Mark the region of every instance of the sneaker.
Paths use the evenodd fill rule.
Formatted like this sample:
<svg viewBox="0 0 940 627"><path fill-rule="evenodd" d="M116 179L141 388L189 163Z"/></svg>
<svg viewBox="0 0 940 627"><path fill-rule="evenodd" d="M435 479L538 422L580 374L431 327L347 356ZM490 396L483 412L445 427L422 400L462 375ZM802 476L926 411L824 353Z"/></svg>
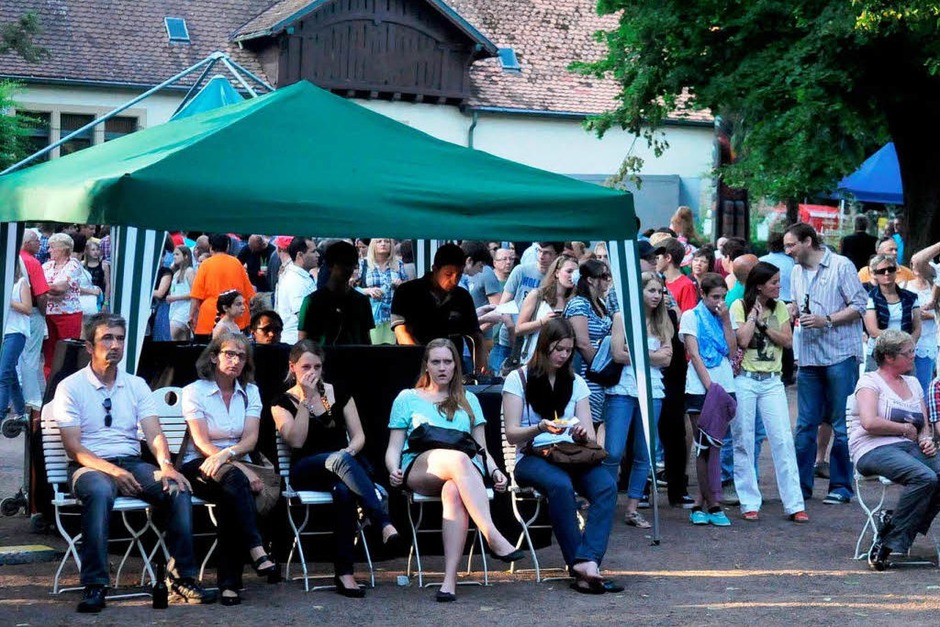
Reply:
<svg viewBox="0 0 940 627"><path fill-rule="evenodd" d="M670 506L675 508L690 509L694 506L694 500L688 495L684 495L677 501L670 501Z"/></svg>
<svg viewBox="0 0 940 627"><path fill-rule="evenodd" d="M718 512L708 513L707 516L707 522L713 526L724 527L731 526L731 522L723 510L719 510Z"/></svg>
<svg viewBox="0 0 940 627"><path fill-rule="evenodd" d="M740 504L740 502L736 493L733 483L723 486L722 493L721 504L727 506L736 506Z"/></svg>
<svg viewBox="0 0 940 627"><path fill-rule="evenodd" d="M82 597L82 601L78 604L77 609L78 613L98 613L106 607L106 599L107 588L102 585L87 585L84 589Z"/></svg>
<svg viewBox="0 0 940 627"><path fill-rule="evenodd" d="M831 492L823 499L822 503L827 504L847 504L851 502L851 498L842 494L834 492Z"/></svg>
<svg viewBox="0 0 940 627"><path fill-rule="evenodd" d="M709 518L707 513L701 510L695 510L690 513L690 522L694 525L707 525L709 521Z"/></svg>
<svg viewBox="0 0 940 627"><path fill-rule="evenodd" d="M667 487L668 483L665 476L665 470L664 469L660 470L657 470L656 475L655 473L656 479L657 487Z"/></svg>
<svg viewBox="0 0 940 627"><path fill-rule="evenodd" d="M193 578L186 577L169 581L170 595L171 600L197 604L209 604L214 603L217 599L218 593L214 591L210 591L206 590L197 582Z"/></svg>
<svg viewBox="0 0 940 627"><path fill-rule="evenodd" d="M830 470L828 462L823 461L815 464L814 469L814 473L816 477L827 479L830 478Z"/></svg>

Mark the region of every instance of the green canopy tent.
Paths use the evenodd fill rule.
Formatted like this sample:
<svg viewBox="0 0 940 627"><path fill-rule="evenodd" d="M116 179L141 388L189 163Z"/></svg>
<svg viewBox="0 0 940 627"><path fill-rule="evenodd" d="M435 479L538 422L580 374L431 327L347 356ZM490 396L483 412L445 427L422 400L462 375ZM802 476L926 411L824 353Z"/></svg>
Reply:
<svg viewBox="0 0 940 627"><path fill-rule="evenodd" d="M653 447L645 331L635 240L635 217L631 195L532 168L437 139L304 82L268 94L160 125L0 178L0 222L51 221L116 225L114 308L129 320L127 369L135 371L164 231L183 229L347 237L351 235L433 239L457 238L510 241L607 240L618 292L623 295L625 327L637 372L645 430ZM430 254L428 247L419 247L419 256Z"/></svg>

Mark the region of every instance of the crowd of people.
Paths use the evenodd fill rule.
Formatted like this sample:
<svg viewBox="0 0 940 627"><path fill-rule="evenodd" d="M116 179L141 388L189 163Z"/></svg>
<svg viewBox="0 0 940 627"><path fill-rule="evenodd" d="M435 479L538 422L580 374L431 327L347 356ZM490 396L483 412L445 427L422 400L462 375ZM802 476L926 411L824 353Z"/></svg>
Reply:
<svg viewBox="0 0 940 627"><path fill-rule="evenodd" d="M105 605L107 516L116 494L136 495L163 509L173 557L172 593L193 603L216 599L193 578L190 493L220 507L218 595L224 605L239 604L244 562L269 581L278 581L278 565L264 550L254 496L264 488L247 457L257 447L262 403L253 381L253 344L290 344L289 380L270 407L276 429L291 449L291 485L331 491L335 505L335 590L351 598L365 595L353 576L353 541L360 509L391 547L401 542L375 483L442 498L445 578L435 598L442 603L456 599L457 567L470 519L480 529L493 557L510 563L523 558L491 520L486 487L505 492L511 480L547 496L549 517L576 592L595 595L623 589L600 570L613 527L619 485L626 491L623 524L643 530L651 525L642 512L664 483L669 505L688 510L691 525L731 526L726 506L739 506L741 521L758 522L765 511L757 474L761 445L768 441L784 516L795 523L809 523L806 507L818 478L829 479L823 504L848 504L854 496L854 465L866 475L881 475L906 487L892 518L882 522L868 562L881 571L891 553L904 552L940 511L934 428L940 416L940 382L936 378L939 243L912 255L910 271L902 266L896 234L874 239L862 215L837 254L809 224L796 223L771 236L767 254L758 258L740 237L705 244L695 231L691 211L682 207L669 225L639 236L640 284L625 288L642 292L656 445L651 452L641 420L642 403L604 242L464 242L441 244L426 275L416 276L410 241L173 233L153 293L152 340L207 343L196 365L199 379L183 390L183 408L191 439L179 465L171 460L143 380L120 371L126 323L109 312L111 245L106 229L81 226L57 233L43 225L26 231L0 358L0 406L18 416L39 405L57 339L84 338L92 363L58 385L54 409L72 465L71 487L82 502L82 611L97 612ZM419 380L396 396L388 421L387 476L381 476L360 456L366 439L348 381L323 381L324 346L371 344L424 345ZM464 385L465 375L501 377L505 438L517 448L513 477L507 477L486 452L483 409ZM796 383L797 429L792 432L786 386ZM160 468L141 462L138 425ZM697 489L689 495L688 462L695 469Z"/></svg>

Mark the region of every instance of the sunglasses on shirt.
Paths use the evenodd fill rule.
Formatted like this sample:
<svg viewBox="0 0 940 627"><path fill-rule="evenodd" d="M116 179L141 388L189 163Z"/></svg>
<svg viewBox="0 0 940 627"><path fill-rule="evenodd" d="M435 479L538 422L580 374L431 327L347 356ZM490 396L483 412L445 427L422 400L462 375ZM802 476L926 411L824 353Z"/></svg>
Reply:
<svg viewBox="0 0 940 627"><path fill-rule="evenodd" d="M104 399L102 404L104 409L106 413L105 415L104 422L106 428L111 428L113 420L111 412L112 408L112 401L110 397Z"/></svg>
<svg viewBox="0 0 940 627"><path fill-rule="evenodd" d="M879 275L883 275L892 274L897 271L897 267L889 267L887 268L883 268L874 270L872 274Z"/></svg>

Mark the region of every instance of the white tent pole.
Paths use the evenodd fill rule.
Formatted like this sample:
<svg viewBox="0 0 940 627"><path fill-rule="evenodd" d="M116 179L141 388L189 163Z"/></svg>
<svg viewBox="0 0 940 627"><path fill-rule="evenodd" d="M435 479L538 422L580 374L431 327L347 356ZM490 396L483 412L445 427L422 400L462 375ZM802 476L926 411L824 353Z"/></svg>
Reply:
<svg viewBox="0 0 940 627"><path fill-rule="evenodd" d="M621 242L608 241L611 268L621 305L622 319L630 353L632 367L634 368L643 427L649 449L651 489L651 503L653 511L652 544L658 545L661 541L655 471L655 455L657 438L650 381L650 367L647 349L647 335L641 284L640 269L635 240L628 240Z"/></svg>

